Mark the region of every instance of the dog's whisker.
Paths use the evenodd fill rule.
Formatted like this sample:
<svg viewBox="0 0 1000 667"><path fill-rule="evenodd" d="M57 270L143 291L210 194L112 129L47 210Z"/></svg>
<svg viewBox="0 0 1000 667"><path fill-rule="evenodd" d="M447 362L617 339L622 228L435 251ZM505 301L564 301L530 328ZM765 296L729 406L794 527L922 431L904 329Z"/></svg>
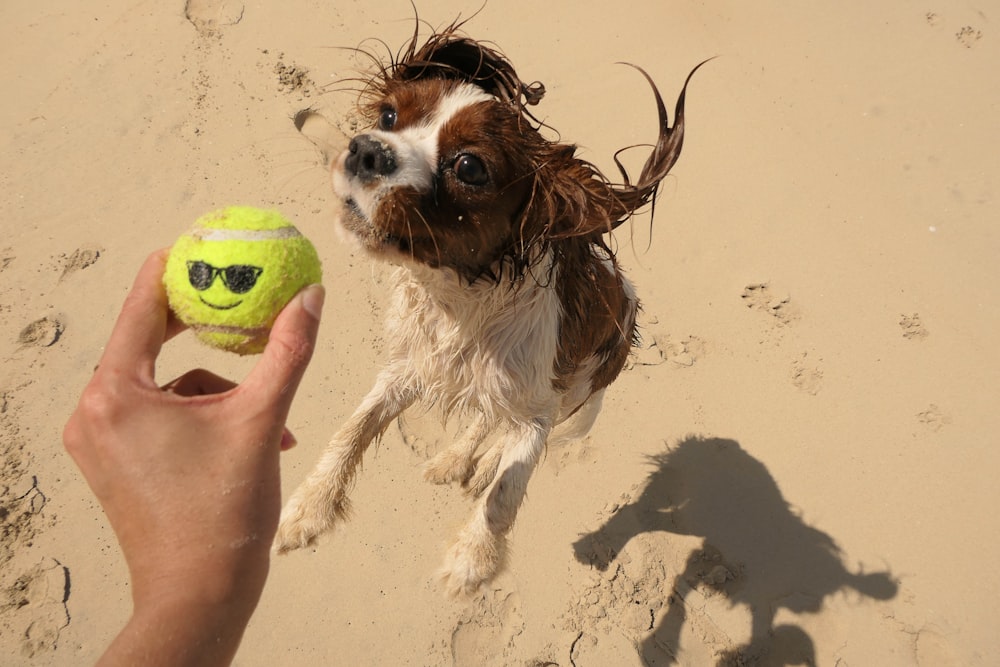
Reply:
<svg viewBox="0 0 1000 667"><path fill-rule="evenodd" d="M444 261L442 254L435 235L433 226L428 221L421 210L417 210L416 213L420 221L426 230L434 248L434 252L440 265L443 265Z"/></svg>

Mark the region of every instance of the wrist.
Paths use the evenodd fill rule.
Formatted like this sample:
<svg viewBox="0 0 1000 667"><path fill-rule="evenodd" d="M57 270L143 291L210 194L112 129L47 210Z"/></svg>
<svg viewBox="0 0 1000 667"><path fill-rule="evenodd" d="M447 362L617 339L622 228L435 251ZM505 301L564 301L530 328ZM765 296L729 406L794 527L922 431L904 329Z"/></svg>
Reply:
<svg viewBox="0 0 1000 667"><path fill-rule="evenodd" d="M182 594L147 596L135 604L132 615L124 628L112 643L98 664L104 666L141 664L153 667L160 665L200 666L229 664L235 654L246 626L256 606L260 594L256 593L236 595L229 599L214 600L212 596L197 594Z"/></svg>
<svg viewBox="0 0 1000 667"><path fill-rule="evenodd" d="M211 609L227 607L236 610L255 607L267 578L270 560L270 540L253 539L234 544L221 540L215 543L207 543L203 540L186 540L177 539L170 542L147 543L126 553L132 588L133 607L137 610L147 610L192 607Z"/></svg>
<svg viewBox="0 0 1000 667"><path fill-rule="evenodd" d="M193 549L164 558L148 558L130 567L133 590L133 612L127 624L111 644L99 663L103 666L131 665L172 666L227 665L234 656L246 626L258 603L268 571L269 559L267 551L248 549L235 558L229 553L227 558L192 558Z"/></svg>

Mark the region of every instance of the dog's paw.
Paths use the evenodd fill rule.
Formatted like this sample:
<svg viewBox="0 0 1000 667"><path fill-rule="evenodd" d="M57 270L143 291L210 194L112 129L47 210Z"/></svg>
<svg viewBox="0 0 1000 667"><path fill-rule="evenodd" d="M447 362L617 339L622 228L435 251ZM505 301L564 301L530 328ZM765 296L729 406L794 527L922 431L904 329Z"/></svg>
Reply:
<svg viewBox="0 0 1000 667"><path fill-rule="evenodd" d="M472 476L475 469L473 461L460 453L449 449L440 452L427 462L424 466L423 475L425 480L437 484L446 484L456 482L465 485Z"/></svg>
<svg viewBox="0 0 1000 667"><path fill-rule="evenodd" d="M314 517L308 517L300 505L291 504L283 510L273 544L274 551L278 554L284 554L290 551L314 545L318 536L330 527L323 524L325 523L316 521Z"/></svg>
<svg viewBox="0 0 1000 667"><path fill-rule="evenodd" d="M296 494L283 509L273 544L274 551L278 554L284 554L290 551L314 545L321 534L331 531L339 520L345 518L349 512L347 500L342 500L334 506L328 506L322 503L301 501Z"/></svg>
<svg viewBox="0 0 1000 667"><path fill-rule="evenodd" d="M483 585L493 579L505 567L507 555L507 541L505 537L491 534L479 537L467 529L462 531L457 541L447 552L444 563L438 574L438 578L445 591L453 597L474 595Z"/></svg>

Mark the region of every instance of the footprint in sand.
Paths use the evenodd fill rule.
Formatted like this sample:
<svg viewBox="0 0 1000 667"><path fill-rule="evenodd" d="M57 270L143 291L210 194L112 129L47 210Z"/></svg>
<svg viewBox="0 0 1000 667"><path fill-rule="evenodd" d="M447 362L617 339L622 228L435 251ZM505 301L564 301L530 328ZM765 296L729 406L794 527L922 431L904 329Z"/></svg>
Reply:
<svg viewBox="0 0 1000 667"><path fill-rule="evenodd" d="M0 472L2 476L0 483L0 577L10 569L8 563L28 545L37 534L40 513L48 500L38 487L37 479L33 477L30 487L23 483L30 465L30 457L25 451L26 445L17 415L19 407L11 392L0 392Z"/></svg>
<svg viewBox="0 0 1000 667"><path fill-rule="evenodd" d="M25 443L17 417L19 406L11 392L0 392L0 468L3 478L0 482L0 637L4 638L3 646L9 651L18 647L23 658L33 658L55 649L60 633L69 623L67 603L70 590L69 570L56 560L45 558L28 567L33 542L46 521L44 509L48 500L39 487L37 478L27 474L31 459L25 451ZM3 664L21 664L24 660L7 659ZM26 478L32 482L25 485Z"/></svg>
<svg viewBox="0 0 1000 667"><path fill-rule="evenodd" d="M10 561L27 547L38 534L40 513L47 502L46 496L38 489L37 480L33 478L31 488L18 496L11 486L5 486L0 497L0 566L7 568ZM6 447L2 453L3 459L0 463L7 474L16 479L7 481L12 483L21 476L24 463L15 440L14 447ZM4 422L5 437L11 436L9 424Z"/></svg>
<svg viewBox="0 0 1000 667"><path fill-rule="evenodd" d="M968 49L973 48L982 39L983 35L982 31L970 25L965 25L958 29L954 34L955 40L962 46ZM943 19L941 15L932 11L925 14L925 18L928 25L934 28L938 28L943 26Z"/></svg>
<svg viewBox="0 0 1000 667"><path fill-rule="evenodd" d="M955 35L957 41L966 48L972 48L982 37L982 31L970 26L964 26Z"/></svg>
<svg viewBox="0 0 1000 667"><path fill-rule="evenodd" d="M610 555L607 568L592 573L584 581L578 597L564 617L568 626L582 633L584 640L575 647L578 655L594 659L598 649L591 638L601 637L604 644L608 636L619 635L633 645L643 640L655 626L655 620L669 603L672 590L669 584L668 566L655 546L643 539L633 541L623 552L616 552L599 536L593 538L581 552L600 563L604 556ZM713 577L726 579L723 575L713 571ZM612 664L607 662L591 663L587 664Z"/></svg>
<svg viewBox="0 0 1000 667"><path fill-rule="evenodd" d="M63 324L58 319L49 317L44 317L40 319L32 322L22 329L18 336L18 342L24 346L29 347L49 347L55 344L60 338L65 328Z"/></svg>
<svg viewBox="0 0 1000 667"><path fill-rule="evenodd" d="M662 351L664 359L670 363L672 367L681 368L691 367L704 355L706 347L704 341L696 336L687 336L679 339L666 335L654 335L654 339L657 345Z"/></svg>
<svg viewBox="0 0 1000 667"><path fill-rule="evenodd" d="M185 17L202 33L212 34L221 27L235 25L241 21L246 7L240 0L187 0L185 7Z"/></svg>
<svg viewBox="0 0 1000 667"><path fill-rule="evenodd" d="M639 346L634 347L626 363L626 369L630 370L637 366L657 366L665 363L664 353L654 338L652 341L643 340Z"/></svg>
<svg viewBox="0 0 1000 667"><path fill-rule="evenodd" d="M921 340L927 337L929 333L922 323L918 312L910 316L902 315L899 324L903 332L903 337L909 340Z"/></svg>
<svg viewBox="0 0 1000 667"><path fill-rule="evenodd" d="M84 269L96 263L104 251L103 248L92 246L87 246L76 249L71 255L67 256L64 254L60 256L63 271L59 279L61 281L76 272Z"/></svg>
<svg viewBox="0 0 1000 667"><path fill-rule="evenodd" d="M314 82L309 75L308 69L302 67L294 64L289 65L279 59L273 69L278 78L279 90L286 93L298 93L305 97L309 97L316 93L316 87ZM284 58L282 54L279 58Z"/></svg>
<svg viewBox="0 0 1000 667"><path fill-rule="evenodd" d="M812 395L816 395L820 391L823 373L815 364L809 362L807 353L803 353L800 359L795 360L792 365L791 380L793 385L799 389Z"/></svg>
<svg viewBox="0 0 1000 667"><path fill-rule="evenodd" d="M629 369L638 366L657 366L669 361L669 366L675 368L685 368L693 366L698 359L704 355L706 346L703 340L695 336L688 336L680 338L667 334L654 333L651 337L651 341L645 343L634 349L628 365Z"/></svg>
<svg viewBox="0 0 1000 667"><path fill-rule="evenodd" d="M776 319L779 325L787 325L799 319L799 314L791 301L790 297L787 293L777 294L767 282L750 284L745 287L741 296L746 306L750 309L766 313Z"/></svg>
<svg viewBox="0 0 1000 667"><path fill-rule="evenodd" d="M480 665L484 667L491 666L510 665L510 652L514 647L514 639L524 631L524 620L520 610L521 604L517 593L495 590L485 593L471 604L465 611L459 620L452 634L451 647L454 665Z"/></svg>
<svg viewBox="0 0 1000 667"><path fill-rule="evenodd" d="M67 603L70 592L70 577L68 568L55 559L46 558L19 575L14 581L5 584L0 591L0 628L10 636L20 636L21 653L24 658L35 658L56 648L61 631L69 625L70 619Z"/></svg>
<svg viewBox="0 0 1000 667"><path fill-rule="evenodd" d="M917 414L918 421L931 431L936 432L952 422L951 416L942 410L935 404L930 404L927 409L922 411Z"/></svg>

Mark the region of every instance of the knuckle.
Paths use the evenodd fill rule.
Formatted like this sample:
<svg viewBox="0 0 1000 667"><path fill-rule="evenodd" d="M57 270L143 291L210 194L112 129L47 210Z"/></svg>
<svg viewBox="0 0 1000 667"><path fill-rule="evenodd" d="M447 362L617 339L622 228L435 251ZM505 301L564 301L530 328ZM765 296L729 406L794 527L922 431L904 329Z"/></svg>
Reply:
<svg viewBox="0 0 1000 667"><path fill-rule="evenodd" d="M63 431L63 446L75 461L88 458L95 445L102 439L94 435L109 433L121 413L123 406L114 390L95 379L83 391L76 409L70 417Z"/></svg>
<svg viewBox="0 0 1000 667"><path fill-rule="evenodd" d="M102 383L93 383L86 388L81 397L75 416L79 422L98 428L107 426L115 421L122 408L122 402L119 398L118 393L113 388Z"/></svg>
<svg viewBox="0 0 1000 667"><path fill-rule="evenodd" d="M283 335L276 336L272 337L272 342L277 348L277 353L279 357L283 362L293 366L303 365L309 361L313 353L314 346L312 342L307 336L292 332L283 332Z"/></svg>

